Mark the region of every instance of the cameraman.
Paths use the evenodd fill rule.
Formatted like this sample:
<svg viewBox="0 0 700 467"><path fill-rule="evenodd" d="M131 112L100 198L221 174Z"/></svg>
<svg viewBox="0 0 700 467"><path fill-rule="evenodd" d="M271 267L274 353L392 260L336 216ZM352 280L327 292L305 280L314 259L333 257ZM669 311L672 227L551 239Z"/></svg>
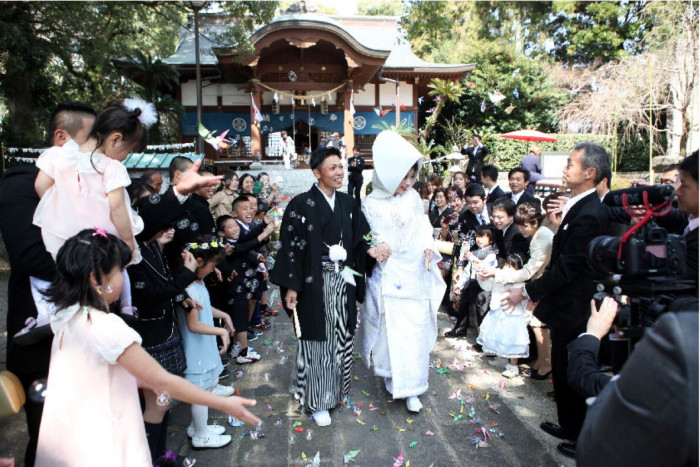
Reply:
<svg viewBox="0 0 700 467"><path fill-rule="evenodd" d="M673 466L698 464L698 300L694 297L683 297L671 303L669 310L644 335L619 375L611 378L597 370L597 355L600 339L608 333L617 311L617 303L609 297L602 302L599 312L591 302L591 313L586 332L568 346L570 363L568 377L570 386L586 396L598 395L589 407L577 443L576 459L579 466L617 465Z"/></svg>
<svg viewBox="0 0 700 467"><path fill-rule="evenodd" d="M665 215L653 218L660 227L665 228L669 233L683 235L686 241L686 273L680 278L694 281L695 287L693 295L698 295L698 174L698 151L696 150L679 164L678 169L680 183L677 188L676 194L677 202L677 208L673 208ZM606 206L609 217L609 224L616 222L626 223L634 220L623 208ZM663 174L667 175L668 171Z"/></svg>
<svg viewBox="0 0 700 467"><path fill-rule="evenodd" d="M687 224L683 230L682 233L686 240L687 253L686 262L686 270L685 279L691 279L695 281L695 295L698 294L698 219L699 210L698 189L698 152L697 150L687 157L680 163L679 170L680 185L677 192L678 209L683 213L687 214Z"/></svg>

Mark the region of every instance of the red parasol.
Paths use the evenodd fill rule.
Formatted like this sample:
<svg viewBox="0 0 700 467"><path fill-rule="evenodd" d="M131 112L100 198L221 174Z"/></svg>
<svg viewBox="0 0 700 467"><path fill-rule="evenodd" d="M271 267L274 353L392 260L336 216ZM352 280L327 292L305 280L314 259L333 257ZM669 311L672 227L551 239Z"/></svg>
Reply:
<svg viewBox="0 0 700 467"><path fill-rule="evenodd" d="M558 140L554 137L550 136L545 133L535 130L528 129L526 130L520 130L507 133L499 135L501 137L511 139L527 141L546 142L554 142Z"/></svg>

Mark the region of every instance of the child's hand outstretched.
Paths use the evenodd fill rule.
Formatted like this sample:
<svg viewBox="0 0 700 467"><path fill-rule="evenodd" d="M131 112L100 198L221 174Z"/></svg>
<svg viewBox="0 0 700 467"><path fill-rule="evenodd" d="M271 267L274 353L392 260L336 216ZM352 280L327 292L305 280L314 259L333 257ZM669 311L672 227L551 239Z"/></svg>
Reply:
<svg viewBox="0 0 700 467"><path fill-rule="evenodd" d="M246 407L256 406L256 402L254 399L250 399L233 396L224 398L225 404L221 411L223 411L239 420L240 420L249 425L254 426L262 422L257 416L256 416L246 409Z"/></svg>
<svg viewBox="0 0 700 467"><path fill-rule="evenodd" d="M194 162L190 168L183 173L177 185L177 193L184 195L191 193L200 188L214 186L218 185L224 177L220 175L203 177L198 172L202 162L201 159Z"/></svg>

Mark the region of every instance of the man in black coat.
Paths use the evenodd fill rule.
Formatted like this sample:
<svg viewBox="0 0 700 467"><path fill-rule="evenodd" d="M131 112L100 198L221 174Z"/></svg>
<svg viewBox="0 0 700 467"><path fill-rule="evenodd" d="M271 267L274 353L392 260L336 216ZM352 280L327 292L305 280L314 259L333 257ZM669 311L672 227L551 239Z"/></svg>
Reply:
<svg viewBox="0 0 700 467"><path fill-rule="evenodd" d="M599 310L592 309L586 332L569 345L570 364L569 375L570 384L586 396L597 396L588 410L583 427L578 438L577 465L584 466L613 465L698 465L698 297L684 297L671 303L668 311L644 334L619 376L614 379L599 371L597 357L601 337L608 333L615 316L617 305L610 297L604 300Z"/></svg>
<svg viewBox="0 0 700 467"><path fill-rule="evenodd" d="M353 337L357 320L356 298L363 302L363 282L358 279L357 286L347 283L334 272L335 252L341 250L346 254L342 265L355 269L362 274L365 270L365 254L377 258L378 247L382 252L386 245L371 246L362 238L371 231L359 206L349 194L340 192L344 174L339 148L333 147L315 150L310 160L310 166L318 182L308 191L294 197L285 210L280 233L280 248L269 281L279 286L286 312L296 317L295 330L301 334L297 342L297 378L295 392L303 406L314 414L314 420L320 427L331 424L329 410L337 406L348 395L351 379Z"/></svg>
<svg viewBox="0 0 700 467"><path fill-rule="evenodd" d="M511 288L507 300L512 305L516 305L526 297L536 304L535 316L551 327L553 377L559 424L545 422L540 425L543 430L556 437L570 441L561 443L556 448L566 455L574 457L576 453L575 441L581 429L586 411L586 405L584 397L572 389L567 382L568 359L567 345L586 329L586 323L590 313L590 300L595 291L594 280L598 278L588 265L586 255L588 244L594 238L603 234L608 217L595 190L605 171L610 165L610 156L603 147L590 143L581 143L574 148L563 171L565 181L572 193L563 210L562 222L553 240L552 256L548 267L540 278L530 282L523 288Z"/></svg>
<svg viewBox="0 0 700 467"><path fill-rule="evenodd" d="M696 150L682 161L679 167L680 185L677 192L677 197L679 210L688 215L688 223L683 232L686 242L686 270L685 279L693 279L695 282L695 295L698 294L698 219L699 212L698 187L698 151Z"/></svg>
<svg viewBox="0 0 700 467"><path fill-rule="evenodd" d="M480 183L481 169L484 163L485 158L489 153L488 148L482 144L481 137L477 134L475 134L470 141L470 146L465 145L461 150L461 154L468 156L468 163L466 173L470 181Z"/></svg>
<svg viewBox="0 0 700 467"><path fill-rule="evenodd" d="M360 155L360 151L355 147L353 150L353 157L348 159L348 194L353 195L358 204L362 201L360 195L363 182L363 171L365 167L365 159Z"/></svg>
<svg viewBox="0 0 700 467"><path fill-rule="evenodd" d="M465 200L466 209L458 218L457 235L453 252L454 261L457 262L463 242L467 242L471 251L478 249L475 241L476 235L476 228L481 225L490 226L492 213L485 203L485 191L483 186L472 182L466 187ZM475 327L480 324L488 309L490 293L483 291L477 281L470 281L462 293L457 320L453 328L445 333L445 337L465 337L470 320Z"/></svg>
<svg viewBox="0 0 700 467"><path fill-rule="evenodd" d="M505 194L505 193L497 183L499 174L498 169L495 165L485 165L481 171L481 181L486 193L485 202L490 205L497 199Z"/></svg>
<svg viewBox="0 0 700 467"><path fill-rule="evenodd" d="M21 345L14 342L13 336L25 327L25 320L36 318L37 312L30 285L30 277L52 282L55 275L55 263L45 248L39 228L33 224L33 216L40 199L34 188L34 183L39 170L34 165L9 168L0 181L0 230L9 256L10 270L8 291L7 336L7 368L19 378L26 393L34 381L47 378L53 334L31 344ZM95 118L95 111L87 105L76 103L65 103L59 105L50 117L49 125L50 145L61 146L71 139L82 145L86 140ZM25 404L29 441L25 454L25 465L32 466L34 462L43 403L28 398Z"/></svg>
<svg viewBox="0 0 700 467"><path fill-rule="evenodd" d="M540 200L525 191L528 185L530 178L530 172L526 169L522 167L515 167L509 171L508 178L511 191L504 194L503 197L511 200L515 203L516 207L526 202L532 202L539 206L541 205Z"/></svg>

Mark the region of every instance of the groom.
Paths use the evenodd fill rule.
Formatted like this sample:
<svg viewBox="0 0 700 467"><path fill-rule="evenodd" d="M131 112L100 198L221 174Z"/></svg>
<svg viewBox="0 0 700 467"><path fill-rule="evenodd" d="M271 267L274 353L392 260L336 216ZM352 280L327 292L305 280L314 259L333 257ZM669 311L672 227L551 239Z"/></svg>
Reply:
<svg viewBox="0 0 700 467"><path fill-rule="evenodd" d="M281 247L269 280L280 287L288 315L296 308L301 336L297 347L297 391L295 396L306 409L313 413L314 420L320 426L328 426L331 422L329 411L339 405L348 396L351 380L353 338L357 321L356 297L362 301L364 297L364 283L359 280L357 288L344 280L338 272L345 266L363 273L366 254L376 257L376 248L371 248L363 238L369 231L369 226L357 203L350 195L340 192L344 175L339 149L334 147L318 148L311 157L310 165L317 181L310 190L293 198L285 211L280 232ZM345 258L338 259L335 255L337 251L345 252Z"/></svg>

